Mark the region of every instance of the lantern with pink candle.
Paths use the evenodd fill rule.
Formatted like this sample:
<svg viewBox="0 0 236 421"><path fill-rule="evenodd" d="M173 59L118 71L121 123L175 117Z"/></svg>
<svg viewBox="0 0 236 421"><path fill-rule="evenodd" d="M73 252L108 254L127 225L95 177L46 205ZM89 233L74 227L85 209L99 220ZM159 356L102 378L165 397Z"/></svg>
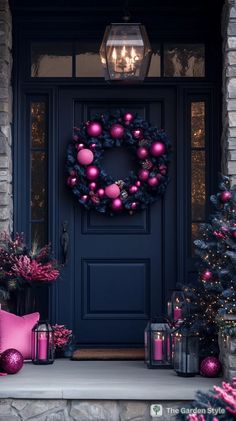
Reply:
<svg viewBox="0 0 236 421"><path fill-rule="evenodd" d="M148 368L172 368L172 363L171 340L171 330L168 324L164 322L162 318L156 318L150 320L147 325L144 332L145 354L145 361Z"/></svg>
<svg viewBox="0 0 236 421"><path fill-rule="evenodd" d="M44 364L42 365L51 364L54 362L54 349L53 330L50 324L46 321L40 321L32 328L32 362L35 364Z"/></svg>
<svg viewBox="0 0 236 421"><path fill-rule="evenodd" d="M167 310L168 318L173 322L176 324L183 320L184 316L184 309L185 297L183 291L177 289L172 291L171 300L167 302Z"/></svg>

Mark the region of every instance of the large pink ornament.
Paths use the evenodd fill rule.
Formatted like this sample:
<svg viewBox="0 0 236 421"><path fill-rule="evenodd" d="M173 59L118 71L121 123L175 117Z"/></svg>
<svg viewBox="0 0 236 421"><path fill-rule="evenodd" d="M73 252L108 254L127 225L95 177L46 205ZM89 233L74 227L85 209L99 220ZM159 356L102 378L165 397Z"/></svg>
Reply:
<svg viewBox="0 0 236 421"><path fill-rule="evenodd" d="M0 359L0 370L8 374L15 374L22 368L24 359L22 355L18 350L11 348L6 350L1 354Z"/></svg>
<svg viewBox="0 0 236 421"><path fill-rule="evenodd" d="M165 147L164 143L160 142L161 141L157 141L153 143L152 144L150 148L150 153L154 156L156 157L164 154L165 152Z"/></svg>
<svg viewBox="0 0 236 421"><path fill-rule="evenodd" d="M129 189L129 191L132 195L133 194L137 192L138 188L136 185L132 185Z"/></svg>
<svg viewBox="0 0 236 421"><path fill-rule="evenodd" d="M138 128L136 130L135 128L132 132L133 137L136 139L142 139L143 135L143 133L142 129Z"/></svg>
<svg viewBox="0 0 236 421"><path fill-rule="evenodd" d="M67 180L67 182L68 186L73 187L77 184L77 178L74 176L69 176Z"/></svg>
<svg viewBox="0 0 236 421"><path fill-rule="evenodd" d="M89 185L90 190L95 190L97 186L98 185L94 182L91 182Z"/></svg>
<svg viewBox="0 0 236 421"><path fill-rule="evenodd" d="M118 124L113 124L110 129L110 133L113 138L122 138L124 134L124 127L122 125Z"/></svg>
<svg viewBox="0 0 236 421"><path fill-rule="evenodd" d="M89 122L88 121L86 130L88 135L92 137L96 137L101 135L102 133L102 127L100 123L95 121L92 122Z"/></svg>
<svg viewBox="0 0 236 421"><path fill-rule="evenodd" d="M220 374L222 367L220 362L219 359L213 356L210 356L203 359L200 366L200 373L202 376L209 377L216 377Z"/></svg>
<svg viewBox="0 0 236 421"><path fill-rule="evenodd" d="M120 189L117 184L116 185L115 183L110 185L105 188L105 192L106 196L112 199L116 199L120 194Z"/></svg>
<svg viewBox="0 0 236 421"><path fill-rule="evenodd" d="M111 204L111 208L115 211L117 211L121 210L123 206L122 202L120 198L117 198L113 200Z"/></svg>
<svg viewBox="0 0 236 421"><path fill-rule="evenodd" d="M97 191L97 193L100 198L104 197L105 193L105 190L101 188Z"/></svg>
<svg viewBox="0 0 236 421"><path fill-rule="evenodd" d="M124 118L123 116L125 122L128 123L132 122L134 118L134 115L131 113L128 112L124 114Z"/></svg>
<svg viewBox="0 0 236 421"><path fill-rule="evenodd" d="M142 181L146 181L148 179L149 175L149 171L144 169L140 170L138 175L140 180Z"/></svg>
<svg viewBox="0 0 236 421"><path fill-rule="evenodd" d="M137 150L137 154L138 158L143 159L147 158L147 157L149 154L148 150L144 147L139 147Z"/></svg>
<svg viewBox="0 0 236 421"><path fill-rule="evenodd" d="M93 152L89 149L82 149L78 152L77 156L77 159L80 164L83 165L88 165L92 163L94 158Z"/></svg>
<svg viewBox="0 0 236 421"><path fill-rule="evenodd" d="M229 201L232 197L232 193L229 191L223 191L220 195L220 199L222 203L225 203Z"/></svg>
<svg viewBox="0 0 236 421"><path fill-rule="evenodd" d="M150 177L148 180L148 184L152 187L153 187L157 185L158 185L159 181L159 180L158 178L154 176L155 177Z"/></svg>
<svg viewBox="0 0 236 421"><path fill-rule="evenodd" d="M99 171L98 167L91 165L86 168L86 175L88 179L92 181L93 180L97 179L99 175L100 171Z"/></svg>
<svg viewBox="0 0 236 421"><path fill-rule="evenodd" d="M202 274L202 276L201 276L203 280L207 281L211 280L213 275L211 271L208 269L206 269Z"/></svg>

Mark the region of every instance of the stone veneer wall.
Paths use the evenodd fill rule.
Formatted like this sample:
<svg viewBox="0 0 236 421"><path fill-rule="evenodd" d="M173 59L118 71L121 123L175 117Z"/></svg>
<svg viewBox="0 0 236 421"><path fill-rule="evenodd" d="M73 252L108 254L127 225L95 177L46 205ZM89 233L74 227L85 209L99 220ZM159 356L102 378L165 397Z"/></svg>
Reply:
<svg viewBox="0 0 236 421"><path fill-rule="evenodd" d="M12 154L11 150L12 138L11 134L12 112L12 92L11 83L12 61L12 56L11 52L12 48L12 26L11 13L9 7L8 0L0 0L0 232L4 231L8 232L12 232Z"/></svg>

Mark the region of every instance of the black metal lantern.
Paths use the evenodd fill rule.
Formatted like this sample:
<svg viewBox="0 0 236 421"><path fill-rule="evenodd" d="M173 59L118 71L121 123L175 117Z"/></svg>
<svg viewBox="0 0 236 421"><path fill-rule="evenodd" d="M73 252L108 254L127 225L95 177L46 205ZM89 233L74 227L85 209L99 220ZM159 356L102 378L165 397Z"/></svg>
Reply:
<svg viewBox="0 0 236 421"><path fill-rule="evenodd" d="M154 319L149 321L145 329L144 333L145 355L145 361L149 369L150 368L172 368L172 343L171 330L168 324L163 322L158 319Z"/></svg>
<svg viewBox="0 0 236 421"><path fill-rule="evenodd" d="M188 377L194 376L199 373L199 337L196 335L185 333L176 332L173 337L174 347L174 359L173 357L174 365L174 369L179 376Z"/></svg>
<svg viewBox="0 0 236 421"><path fill-rule="evenodd" d="M182 290L176 290L173 290L170 301L168 301L167 306L167 311L168 317L171 321L175 322L182 321L184 316L184 310L185 298L184 294Z"/></svg>
<svg viewBox="0 0 236 421"><path fill-rule="evenodd" d="M40 321L32 328L32 360L34 364L52 364L54 361L54 345L53 330L50 324L46 321Z"/></svg>
<svg viewBox="0 0 236 421"><path fill-rule="evenodd" d="M147 73L149 68L151 56L151 48L145 27L139 23L111 23L106 29L100 49L100 55L106 81L143 81Z"/></svg>

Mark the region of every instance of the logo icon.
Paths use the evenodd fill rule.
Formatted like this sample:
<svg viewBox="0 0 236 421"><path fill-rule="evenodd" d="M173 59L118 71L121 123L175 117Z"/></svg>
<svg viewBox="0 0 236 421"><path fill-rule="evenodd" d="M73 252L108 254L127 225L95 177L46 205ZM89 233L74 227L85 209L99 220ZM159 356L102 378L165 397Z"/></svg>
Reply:
<svg viewBox="0 0 236 421"><path fill-rule="evenodd" d="M161 417L163 414L163 406L159 404L152 404L150 407L150 413L151 417Z"/></svg>

